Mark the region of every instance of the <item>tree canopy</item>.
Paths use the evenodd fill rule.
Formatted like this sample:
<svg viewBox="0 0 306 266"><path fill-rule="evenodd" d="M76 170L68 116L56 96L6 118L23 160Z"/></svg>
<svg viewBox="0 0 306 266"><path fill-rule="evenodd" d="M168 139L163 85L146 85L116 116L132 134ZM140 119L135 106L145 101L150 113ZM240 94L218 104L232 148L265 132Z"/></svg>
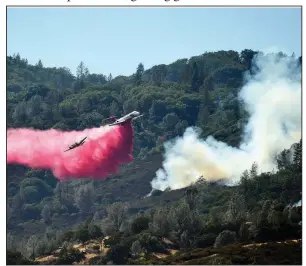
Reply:
<svg viewBox="0 0 306 266"><path fill-rule="evenodd" d="M299 219L297 212L289 212L285 207L301 199L302 165L302 142L294 145L293 161L288 159L289 150L285 150L276 157L278 168L274 173L258 173L256 163L242 174L240 183L232 187L204 182L195 184L195 190L155 191L151 197L145 197L151 190L150 183L162 162L163 142L183 134L187 127L196 125L202 129L202 137L210 136L236 147L241 141L243 125L249 116L240 104L237 95L244 82L243 75L244 71L251 71L252 59L259 52L246 49L240 52L232 51L209 52L186 59L180 59L168 65L162 64L148 69L141 63L136 66L134 75L113 77L111 73L93 75L83 61L76 68L76 77L65 67L55 68L45 67L42 59L33 65L19 55L7 56L7 128L24 127L42 129L80 130L91 127L99 127L102 120L113 115L122 115L136 109L147 116L134 124L135 136L134 162L123 167L119 174L105 180L83 181L59 183L50 171L29 169L19 165L7 165L7 172L9 249L22 247L32 254L34 250L41 254L49 253L65 241L84 241L107 234L111 235L109 242L112 247L105 260L120 264L136 262L143 252L162 252L167 248L161 237L168 237L182 248L216 246L242 241L278 239L280 235L287 237L299 237L299 232L295 224ZM83 256L73 250L65 249L61 256L63 262L79 259ZM19 253L9 252L9 257L21 262L23 258ZM33 233L38 237L38 241L28 240ZM255 227L250 229L245 223L251 221ZM296 62L302 63L301 56Z"/></svg>

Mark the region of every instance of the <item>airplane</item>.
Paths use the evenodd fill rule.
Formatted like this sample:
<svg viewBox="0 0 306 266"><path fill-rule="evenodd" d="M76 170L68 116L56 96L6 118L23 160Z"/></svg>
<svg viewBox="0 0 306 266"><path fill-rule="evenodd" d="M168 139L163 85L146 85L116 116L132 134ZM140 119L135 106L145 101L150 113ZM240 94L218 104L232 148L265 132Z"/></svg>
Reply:
<svg viewBox="0 0 306 266"><path fill-rule="evenodd" d="M68 147L70 148L64 151L65 152L66 152L80 146L84 144L85 140L87 137L84 138L80 141L78 142L76 142Z"/></svg>
<svg viewBox="0 0 306 266"><path fill-rule="evenodd" d="M110 116L110 117L103 120L102 119L102 124L103 126L103 122L109 120L117 121L116 120L116 116Z"/></svg>
<svg viewBox="0 0 306 266"><path fill-rule="evenodd" d="M134 111L116 120L114 123L108 125L111 126L118 125L122 125L126 122L132 120L134 120L144 115L139 115L141 114L137 111Z"/></svg>

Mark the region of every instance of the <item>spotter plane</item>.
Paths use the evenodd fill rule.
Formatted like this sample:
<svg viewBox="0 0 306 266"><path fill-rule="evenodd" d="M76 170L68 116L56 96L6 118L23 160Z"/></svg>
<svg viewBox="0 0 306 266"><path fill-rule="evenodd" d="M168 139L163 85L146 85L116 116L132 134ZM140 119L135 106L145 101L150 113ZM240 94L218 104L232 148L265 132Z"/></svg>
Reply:
<svg viewBox="0 0 306 266"><path fill-rule="evenodd" d="M78 142L76 142L68 147L70 148L64 151L65 152L66 152L80 146L84 144L85 140L87 137L84 138L80 141Z"/></svg>
<svg viewBox="0 0 306 266"><path fill-rule="evenodd" d="M116 120L114 123L108 125L111 126L118 125L122 125L126 123L127 121L134 120L144 115L139 115L141 114L137 111L134 111Z"/></svg>

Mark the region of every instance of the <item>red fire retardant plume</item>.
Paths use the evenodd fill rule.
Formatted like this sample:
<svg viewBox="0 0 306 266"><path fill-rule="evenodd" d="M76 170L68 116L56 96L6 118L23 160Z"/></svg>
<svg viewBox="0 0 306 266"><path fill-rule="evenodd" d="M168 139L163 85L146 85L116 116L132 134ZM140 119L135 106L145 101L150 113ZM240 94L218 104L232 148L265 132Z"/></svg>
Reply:
<svg viewBox="0 0 306 266"><path fill-rule="evenodd" d="M122 126L106 126L98 128L87 129L83 131L77 131L65 132L51 129L43 131L30 129L8 129L7 134L7 164L21 164L33 168L46 169L50 169L57 178L61 180L68 180L80 178L86 178L105 179L112 173L117 173L120 165L127 163L133 160L132 154L134 139L134 133L130 120ZM88 136L83 145L71 150L64 152L72 144Z"/></svg>

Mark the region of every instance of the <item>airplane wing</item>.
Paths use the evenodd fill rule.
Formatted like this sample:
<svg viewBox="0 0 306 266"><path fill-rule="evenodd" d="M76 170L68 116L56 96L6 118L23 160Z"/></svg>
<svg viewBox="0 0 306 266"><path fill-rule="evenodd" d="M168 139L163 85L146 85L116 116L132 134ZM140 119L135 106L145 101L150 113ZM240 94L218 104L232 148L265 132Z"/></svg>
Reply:
<svg viewBox="0 0 306 266"><path fill-rule="evenodd" d="M123 122L117 122L107 125L109 126L113 126L121 124L125 122L126 121L121 121Z"/></svg>
<svg viewBox="0 0 306 266"><path fill-rule="evenodd" d="M144 116L142 115L144 114L140 115L132 119L133 120L139 119L137 118Z"/></svg>
<svg viewBox="0 0 306 266"><path fill-rule="evenodd" d="M116 116L112 116L108 118L102 120L102 125L105 121L112 120L116 120Z"/></svg>
<svg viewBox="0 0 306 266"><path fill-rule="evenodd" d="M82 145L87 137L88 136L84 137L81 141L77 142L70 146L69 147L68 149L63 152L66 152Z"/></svg>
<svg viewBox="0 0 306 266"><path fill-rule="evenodd" d="M82 143L87 137L86 135L86 137L82 139L79 143Z"/></svg>
<svg viewBox="0 0 306 266"><path fill-rule="evenodd" d="M115 122L111 124L108 125L111 126L123 124L126 122L130 120L134 120L144 115L140 115L131 119L127 119L123 121L117 122Z"/></svg>

